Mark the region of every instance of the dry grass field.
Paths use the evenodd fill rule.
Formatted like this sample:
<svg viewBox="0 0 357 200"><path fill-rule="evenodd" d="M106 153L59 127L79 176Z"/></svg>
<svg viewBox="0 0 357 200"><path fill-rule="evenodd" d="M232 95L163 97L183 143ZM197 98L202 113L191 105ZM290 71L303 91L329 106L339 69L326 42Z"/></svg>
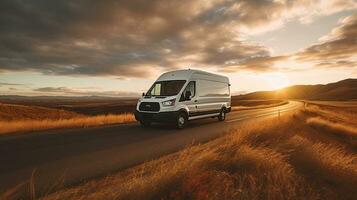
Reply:
<svg viewBox="0 0 357 200"><path fill-rule="evenodd" d="M116 124L132 122L135 120L133 114L129 113L115 114L106 114L91 116L86 115L64 110L37 106L28 106L22 105L4 104L0 103L0 135L5 134L23 132L30 132L44 130L66 128L86 127L112 124Z"/></svg>
<svg viewBox="0 0 357 200"><path fill-rule="evenodd" d="M99 126L103 125L118 124L133 122L135 119L132 113L125 113L127 114L110 115L84 116L77 117L66 119L58 119L54 120L50 119L38 120L27 120L5 121L0 121L0 135L5 134L23 132L31 132L45 130L56 129L86 127Z"/></svg>
<svg viewBox="0 0 357 200"><path fill-rule="evenodd" d="M33 107L33 106L49 108L62 110L72 112L79 113L85 115L99 115L114 114L131 113L135 111L135 107L137 102L137 98L125 98L103 97L36 97L14 97L0 96L0 102L7 104ZM260 108L278 105L286 101L277 99L263 100L242 100L237 98L237 96L232 96L232 100L231 105L236 108L243 109Z"/></svg>
<svg viewBox="0 0 357 200"><path fill-rule="evenodd" d="M357 108L342 109L337 107L308 104L306 108L294 113L284 115L279 118L268 119L263 123L246 122L241 129L232 130L224 136L208 143L189 147L179 152L151 161L117 174L85 183L81 185L45 195L41 199L51 200L64 199L202 199L344 199L357 199L357 193L357 132ZM16 189L5 194L3 198L16 199Z"/></svg>
<svg viewBox="0 0 357 200"><path fill-rule="evenodd" d="M134 117L132 113L135 109L136 99L130 98L126 99L112 98L103 98L85 99L79 98L51 99L31 98L29 97L24 99L2 99L3 102L12 102L16 104L4 103L0 103L0 135L5 134L23 132L31 132L43 130L66 128L86 127L113 124L126 123L135 121ZM238 110L258 108L263 108L281 105L287 103L287 101L277 100L249 100L237 101L233 98L232 102L233 110Z"/></svg>
<svg viewBox="0 0 357 200"><path fill-rule="evenodd" d="M43 119L49 120L68 119L78 117L85 116L74 112L58 109L49 108L38 106L30 106L22 105L8 104L0 103L0 121L29 120L45 120Z"/></svg>
<svg viewBox="0 0 357 200"><path fill-rule="evenodd" d="M135 111L135 106L137 102L137 98L126 98L104 97L45 97L36 97L14 96L16 97L8 96L0 96L0 102L10 104L32 106L37 106L56 109L64 110L78 113L86 115L97 115L116 114L129 113Z"/></svg>

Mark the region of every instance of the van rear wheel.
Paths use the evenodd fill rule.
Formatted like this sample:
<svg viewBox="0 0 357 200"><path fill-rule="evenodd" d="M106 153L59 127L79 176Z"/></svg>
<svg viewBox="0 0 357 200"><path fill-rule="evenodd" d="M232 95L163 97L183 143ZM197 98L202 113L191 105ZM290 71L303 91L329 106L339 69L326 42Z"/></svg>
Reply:
<svg viewBox="0 0 357 200"><path fill-rule="evenodd" d="M227 114L226 109L222 108L224 109L221 109L221 111L218 117L219 122L220 121L224 121L226 118L226 112Z"/></svg>
<svg viewBox="0 0 357 200"><path fill-rule="evenodd" d="M184 113L182 112L178 114L176 121L176 126L178 129L182 129L187 125L188 121L187 115Z"/></svg>

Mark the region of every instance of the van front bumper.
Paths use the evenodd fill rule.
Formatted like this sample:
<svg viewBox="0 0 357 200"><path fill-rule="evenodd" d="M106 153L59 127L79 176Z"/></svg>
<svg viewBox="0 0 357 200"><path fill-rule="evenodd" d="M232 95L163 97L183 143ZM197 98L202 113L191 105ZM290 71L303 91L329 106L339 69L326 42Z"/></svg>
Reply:
<svg viewBox="0 0 357 200"><path fill-rule="evenodd" d="M151 113L145 112L135 111L135 119L138 121L143 121L147 120L157 122L175 122L176 118L177 118L178 112L176 111L165 112Z"/></svg>

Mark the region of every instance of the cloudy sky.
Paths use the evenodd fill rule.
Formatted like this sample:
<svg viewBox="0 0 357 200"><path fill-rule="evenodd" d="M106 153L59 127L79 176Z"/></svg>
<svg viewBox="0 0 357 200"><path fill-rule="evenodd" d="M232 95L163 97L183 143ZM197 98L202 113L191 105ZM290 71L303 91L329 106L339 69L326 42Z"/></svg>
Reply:
<svg viewBox="0 0 357 200"><path fill-rule="evenodd" d="M332 82L348 78L357 78L357 0L206 0L173 0L101 0L52 1L44 0L1 0L0 5L0 94L41 95L100 95L133 96L148 89L158 75L166 71L187 68L200 69L229 76L231 80L233 93L242 93L260 90L271 90L294 84L312 84Z"/></svg>

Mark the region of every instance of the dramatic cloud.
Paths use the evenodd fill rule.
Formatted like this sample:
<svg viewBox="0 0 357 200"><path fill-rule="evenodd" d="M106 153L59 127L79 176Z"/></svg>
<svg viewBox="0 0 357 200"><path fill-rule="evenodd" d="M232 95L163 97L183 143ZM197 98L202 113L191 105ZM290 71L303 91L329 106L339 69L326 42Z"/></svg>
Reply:
<svg viewBox="0 0 357 200"><path fill-rule="evenodd" d="M19 89L11 87L7 89L11 90L9 91L17 91Z"/></svg>
<svg viewBox="0 0 357 200"><path fill-rule="evenodd" d="M66 75L114 75L120 78L133 77L147 77L159 71L193 66L198 67L212 67L226 71L242 70L264 71L272 69L271 65L262 61L266 59L271 62L275 59L270 57L269 50L262 46L245 41L243 35L249 33L259 32L272 29L282 25L291 18L297 18L306 24L316 16L333 13L343 10L356 8L357 3L352 0L336 0L328 1L304 0L300 1L288 0L256 0L242 1L220 0L204 1L182 0L178 1L154 0L150 1L140 0L110 0L96 1L92 0L60 1L35 0L31 1L11 0L3 0L0 4L0 71L6 70L15 71L34 70L45 74Z"/></svg>
<svg viewBox="0 0 357 200"><path fill-rule="evenodd" d="M357 67L357 13L351 16L346 18L342 22L341 26L336 28L328 35L322 38L320 43L312 46L304 50L296 55L298 60L312 62L316 64L316 66L327 67Z"/></svg>
<svg viewBox="0 0 357 200"><path fill-rule="evenodd" d="M340 26L334 29L327 35L321 38L319 43L306 48L299 52L290 55L280 56L268 56L249 59L234 66L234 65L224 68L223 71L229 72L248 68L251 69L257 69L262 70L271 68L275 68L281 63L285 69L293 70L293 68L297 69L303 65L318 68L357 68L357 13L342 20Z"/></svg>
<svg viewBox="0 0 357 200"><path fill-rule="evenodd" d="M277 62L282 61L288 58L288 56L277 56L273 57L269 56L266 56L262 57L257 57L245 60L240 63L236 63L236 65L229 65L222 69L223 72L235 72L241 70L246 70L248 69L258 71L268 71L274 68L274 64Z"/></svg>
<svg viewBox="0 0 357 200"><path fill-rule="evenodd" d="M3 86L22 86L23 84L10 83L0 82L0 87Z"/></svg>
<svg viewBox="0 0 357 200"><path fill-rule="evenodd" d="M133 92L113 91L98 91L85 89L81 89L64 87L45 87L41 88L33 89L33 91L38 92L47 93L45 94L52 93L56 95L66 95L85 96L119 96L136 97L140 95L141 94Z"/></svg>

